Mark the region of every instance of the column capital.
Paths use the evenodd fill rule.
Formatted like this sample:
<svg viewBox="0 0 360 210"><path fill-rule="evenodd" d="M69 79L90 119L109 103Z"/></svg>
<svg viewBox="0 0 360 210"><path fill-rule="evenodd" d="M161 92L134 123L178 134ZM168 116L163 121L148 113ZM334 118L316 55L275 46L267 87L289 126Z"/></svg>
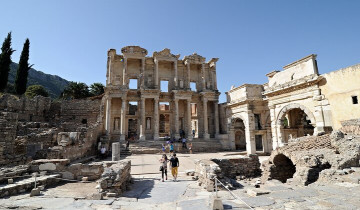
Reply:
<svg viewBox="0 0 360 210"><path fill-rule="evenodd" d="M204 102L208 102L208 99L207 98L203 98L202 101Z"/></svg>

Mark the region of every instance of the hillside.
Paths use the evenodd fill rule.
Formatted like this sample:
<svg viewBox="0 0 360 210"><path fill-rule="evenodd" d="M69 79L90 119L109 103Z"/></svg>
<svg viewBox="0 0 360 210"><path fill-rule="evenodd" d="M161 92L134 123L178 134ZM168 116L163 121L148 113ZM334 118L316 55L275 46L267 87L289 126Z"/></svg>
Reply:
<svg viewBox="0 0 360 210"><path fill-rule="evenodd" d="M69 83L70 82L56 75L52 75L44 73L35 69L31 68L29 71L28 80L28 86L31 85L35 85L35 84L44 86L47 90L48 91L51 98L56 98L61 94L64 89ZM9 83L14 84L14 81L16 76L16 72L18 67L18 63L12 63L11 66L11 70L9 74Z"/></svg>

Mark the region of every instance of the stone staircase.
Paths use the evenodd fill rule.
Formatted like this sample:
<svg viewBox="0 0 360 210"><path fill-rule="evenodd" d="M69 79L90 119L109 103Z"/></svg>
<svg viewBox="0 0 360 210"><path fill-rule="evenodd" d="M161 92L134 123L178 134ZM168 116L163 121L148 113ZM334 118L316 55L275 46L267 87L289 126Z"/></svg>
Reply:
<svg viewBox="0 0 360 210"><path fill-rule="evenodd" d="M151 140L146 140L142 141L138 141L132 142L130 144L130 150L132 154L152 154L161 153L162 151L162 145L164 144L165 147L167 152L169 152L168 143L167 145L166 141L161 140L157 141ZM188 143L192 143L193 152L216 152L223 151L222 145L221 144L219 140L215 139L208 139L210 140L200 139L197 138L187 142ZM175 152L184 153L189 153L189 149L182 148L182 143L180 142L175 142L174 145Z"/></svg>

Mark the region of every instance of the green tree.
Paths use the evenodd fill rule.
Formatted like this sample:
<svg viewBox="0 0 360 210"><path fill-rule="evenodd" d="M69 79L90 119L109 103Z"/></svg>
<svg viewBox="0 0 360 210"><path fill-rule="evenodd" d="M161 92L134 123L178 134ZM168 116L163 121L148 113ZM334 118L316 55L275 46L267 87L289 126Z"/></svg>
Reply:
<svg viewBox="0 0 360 210"><path fill-rule="evenodd" d="M64 89L63 94L63 98L70 99L78 99L85 98L90 96L89 88L88 87L85 83L77 82L70 82L68 86Z"/></svg>
<svg viewBox="0 0 360 210"><path fill-rule="evenodd" d="M104 93L104 85L101 83L94 83L90 85L90 91L91 95L95 96L100 95Z"/></svg>
<svg viewBox="0 0 360 210"><path fill-rule="evenodd" d="M10 69L10 64L12 63L11 56L14 51L11 47L11 32L9 32L2 45L0 57L0 91L2 91L6 88L8 80L8 77Z"/></svg>
<svg viewBox="0 0 360 210"><path fill-rule="evenodd" d="M39 95L41 96L48 97L49 95L47 91L43 86L39 85L32 85L28 87L25 93L26 96L30 98L32 98Z"/></svg>
<svg viewBox="0 0 360 210"><path fill-rule="evenodd" d="M26 39L25 43L24 44L20 59L19 63L15 80L15 89L17 94L21 95L25 93L27 84L28 76L28 72L32 66L33 65L29 65L28 61L29 57L29 50L30 44L29 39Z"/></svg>

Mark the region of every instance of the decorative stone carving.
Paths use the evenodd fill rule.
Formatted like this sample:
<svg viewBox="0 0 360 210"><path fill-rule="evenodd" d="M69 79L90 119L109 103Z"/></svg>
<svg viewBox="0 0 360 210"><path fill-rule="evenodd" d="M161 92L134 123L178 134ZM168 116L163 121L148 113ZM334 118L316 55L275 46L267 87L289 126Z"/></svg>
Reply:
<svg viewBox="0 0 360 210"><path fill-rule="evenodd" d="M159 57L170 58L175 59L177 60L180 56L180 54L177 55L171 54L170 49L166 48L161 51L157 52L156 51L153 53L153 57Z"/></svg>
<svg viewBox="0 0 360 210"><path fill-rule="evenodd" d="M205 62L205 57L203 57L197 54L198 53L193 53L192 55L186 56L182 59L186 62L184 63L190 62L188 63L201 64Z"/></svg>
<svg viewBox="0 0 360 210"><path fill-rule="evenodd" d="M148 52L147 51L146 49L142 48L139 46L126 46L121 49L121 52L124 54L132 54L142 56L146 56Z"/></svg>

